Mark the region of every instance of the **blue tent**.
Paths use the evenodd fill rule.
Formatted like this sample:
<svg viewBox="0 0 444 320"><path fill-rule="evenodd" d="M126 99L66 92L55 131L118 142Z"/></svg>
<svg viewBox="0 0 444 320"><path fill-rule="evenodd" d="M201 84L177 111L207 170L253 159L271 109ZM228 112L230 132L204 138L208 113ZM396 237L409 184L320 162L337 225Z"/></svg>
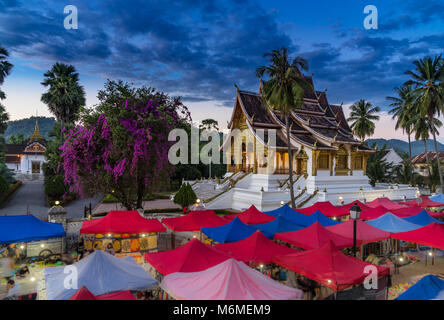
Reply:
<svg viewBox="0 0 444 320"><path fill-rule="evenodd" d="M81 287L86 286L95 296L116 292L130 290L136 291L150 289L157 286L157 282L135 261L133 257L119 258L113 256L98 249L92 254L74 264L69 266L53 267L46 268L44 271L46 286L46 298L49 300L69 300Z"/></svg>
<svg viewBox="0 0 444 320"><path fill-rule="evenodd" d="M312 222L310 225L316 222L318 222L324 227L326 227L339 224L340 222L334 220L326 216L319 211L315 211L312 215L308 216L311 220L312 218Z"/></svg>
<svg viewBox="0 0 444 320"><path fill-rule="evenodd" d="M444 281L435 276L431 275L425 276L415 284L408 289L395 300L428 300L437 299L439 295L441 299L443 299L442 295L444 292Z"/></svg>
<svg viewBox="0 0 444 320"><path fill-rule="evenodd" d="M414 224L396 216L389 212L378 218L373 220L367 221L366 223L381 230L392 233L405 232L417 229L423 227L420 225Z"/></svg>
<svg viewBox="0 0 444 320"><path fill-rule="evenodd" d="M259 230L266 236L273 239L275 233L288 232L300 230L305 228L306 226L301 225L287 219L282 216L278 216L275 220L265 224L255 225L250 225L250 227Z"/></svg>
<svg viewBox="0 0 444 320"><path fill-rule="evenodd" d="M444 224L444 222L438 220L428 214L426 210L424 210L419 213L415 215L410 217L404 218L405 221L416 224L421 226L425 226L430 224L433 223Z"/></svg>
<svg viewBox="0 0 444 320"><path fill-rule="evenodd" d="M429 197L430 200L437 202L443 203L443 207L444 205L444 194L440 194L433 196Z"/></svg>
<svg viewBox="0 0 444 320"><path fill-rule="evenodd" d="M64 237L66 234L62 224L55 223L51 223L40 220L32 215L23 215L19 216L0 216L0 244L5 244L21 242L37 241L51 238Z"/></svg>
<svg viewBox="0 0 444 320"><path fill-rule="evenodd" d="M289 206L287 204L285 205L272 211L267 212L263 212L266 214L275 217L282 217L289 221L290 221L299 225L305 226L309 226L313 224L315 221L308 215L303 214L294 210Z"/></svg>
<svg viewBox="0 0 444 320"><path fill-rule="evenodd" d="M247 238L257 230L246 225L236 216L230 223L217 227L202 227L200 231L210 238L214 240L219 243L223 243L236 242Z"/></svg>

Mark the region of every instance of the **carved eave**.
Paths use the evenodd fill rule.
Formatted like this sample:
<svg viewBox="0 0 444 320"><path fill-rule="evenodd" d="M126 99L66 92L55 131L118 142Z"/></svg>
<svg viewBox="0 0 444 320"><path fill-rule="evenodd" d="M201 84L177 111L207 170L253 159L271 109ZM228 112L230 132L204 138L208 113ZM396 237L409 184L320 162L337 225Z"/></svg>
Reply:
<svg viewBox="0 0 444 320"><path fill-rule="evenodd" d="M24 153L43 153L46 151L46 147L42 144L38 142L32 142L31 144L27 145L25 149L24 148Z"/></svg>

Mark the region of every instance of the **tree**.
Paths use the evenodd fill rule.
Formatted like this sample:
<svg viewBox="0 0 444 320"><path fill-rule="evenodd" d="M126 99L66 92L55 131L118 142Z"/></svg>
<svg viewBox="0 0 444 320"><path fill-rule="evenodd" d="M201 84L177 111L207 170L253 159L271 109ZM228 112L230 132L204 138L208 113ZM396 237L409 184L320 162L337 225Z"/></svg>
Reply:
<svg viewBox="0 0 444 320"><path fill-rule="evenodd" d="M372 147L377 151L368 157L366 172L372 186L374 186L378 182L390 182L392 178L393 169L393 165L387 162L383 159L387 152L387 148L386 145L379 149L377 147L375 143Z"/></svg>
<svg viewBox="0 0 444 320"><path fill-rule="evenodd" d="M409 70L405 72L413 79L407 81L405 85L411 85L415 88L414 91L417 98L416 102L419 106L418 110L420 117L427 117L430 123L432 123L433 119L440 116L444 111L444 64L442 56L437 56L433 58L429 57L414 61L415 69L414 71ZM431 132L433 137L437 161L437 168L440 180L441 190L444 194L444 186L440 161L438 154L438 149L436 137L437 133L432 130Z"/></svg>
<svg viewBox="0 0 444 320"><path fill-rule="evenodd" d="M175 195L173 201L175 203L181 205L182 209L191 205L195 203L197 199L197 197L194 191L189 183L183 183L177 193Z"/></svg>
<svg viewBox="0 0 444 320"><path fill-rule="evenodd" d="M12 144L24 144L28 139L23 136L25 135L18 133L20 134L15 135L11 135L9 138L9 143Z"/></svg>
<svg viewBox="0 0 444 320"><path fill-rule="evenodd" d="M62 138L66 123L71 123L77 120L80 107L85 106L85 93L83 88L79 83L79 76L74 66L61 63L57 63L52 66L52 68L44 74L44 79L41 84L45 87L48 87L48 91L41 95L41 101L48 105L49 111L54 114L57 120L61 122Z"/></svg>
<svg viewBox="0 0 444 320"><path fill-rule="evenodd" d="M147 87L136 88L127 83L108 80L105 84L105 88L98 93L99 105L93 110L85 110L81 115L81 124L68 131L66 140L62 147L63 166L65 173L65 182L80 195L93 195L99 193L107 194L112 193L129 211L142 207L143 196L158 185L159 181L168 181L174 169L168 162L168 151L173 142L167 141L170 130L176 128L183 118L189 116L189 112L179 99L171 98L164 94Z"/></svg>
<svg viewBox="0 0 444 320"><path fill-rule="evenodd" d="M9 75L13 67L13 65L6 59L10 56L9 55L8 51L4 48L0 46L0 84L1 86L4 82L5 78ZM2 100L6 98L6 94L1 90L0 91L0 100Z"/></svg>
<svg viewBox="0 0 444 320"><path fill-rule="evenodd" d="M409 152L409 157L412 158L411 138L412 130L412 120L411 122L413 106L414 98L413 89L411 85L406 85L399 88L395 88L395 92L397 93L397 97L387 97L387 99L393 102L389 105L393 108L388 112L393 115L392 119L396 119L395 130L402 128L406 132L408 136Z"/></svg>
<svg viewBox="0 0 444 320"><path fill-rule="evenodd" d="M218 123L219 122L213 119L204 119L200 125L199 124L199 129L204 130L214 130L219 131Z"/></svg>
<svg viewBox="0 0 444 320"><path fill-rule="evenodd" d="M352 121L351 128L356 136L360 137L362 143L364 141L366 136L370 136L374 134L375 127L375 123L373 121L379 120L379 116L375 114L380 111L380 107L373 107L371 103L362 99L351 106L351 111L350 116L346 121Z"/></svg>
<svg viewBox="0 0 444 320"><path fill-rule="evenodd" d="M263 56L269 59L270 65L257 68L256 75L262 80L263 76L267 75L270 80L263 82L262 95L269 108L276 109L281 113L285 120L289 160L289 176L291 203L293 208L295 208L295 202L293 180L293 168L289 117L292 111L303 106L304 90L309 89L313 90L310 85L306 82L301 70L308 70L308 62L303 58L298 56L291 60L288 55L288 51L285 47L279 50L274 50L270 53L267 53Z"/></svg>

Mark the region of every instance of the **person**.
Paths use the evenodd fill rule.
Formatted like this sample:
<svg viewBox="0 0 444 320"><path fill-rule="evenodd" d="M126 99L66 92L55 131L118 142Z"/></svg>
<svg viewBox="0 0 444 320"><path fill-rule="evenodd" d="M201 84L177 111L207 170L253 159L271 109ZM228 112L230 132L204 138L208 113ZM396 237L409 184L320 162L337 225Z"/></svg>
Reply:
<svg viewBox="0 0 444 320"><path fill-rule="evenodd" d="M83 258L85 251L85 244L83 236L81 236L77 248L77 261L79 261Z"/></svg>
<svg viewBox="0 0 444 320"><path fill-rule="evenodd" d="M106 252L112 255L116 254L115 253L115 251L113 247L112 243L108 243L107 247L106 248Z"/></svg>
<svg viewBox="0 0 444 320"><path fill-rule="evenodd" d="M17 285L13 279L9 279L7 283L7 289L6 287L7 294L7 298L12 298L17 299L20 295L20 289L18 283Z"/></svg>
<svg viewBox="0 0 444 320"><path fill-rule="evenodd" d="M14 265L14 260L12 257L13 253L7 251L4 253L4 257L0 260L0 277L5 279L8 280L12 279L13 275Z"/></svg>

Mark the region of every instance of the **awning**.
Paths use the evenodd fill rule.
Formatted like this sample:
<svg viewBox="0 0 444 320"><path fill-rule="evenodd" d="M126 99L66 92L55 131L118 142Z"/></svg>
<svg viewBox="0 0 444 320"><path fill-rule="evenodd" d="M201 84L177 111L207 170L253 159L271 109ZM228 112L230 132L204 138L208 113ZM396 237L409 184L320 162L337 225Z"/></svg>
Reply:
<svg viewBox="0 0 444 320"><path fill-rule="evenodd" d="M83 287L78 290L70 299L71 300L136 300L136 298L132 295L130 291L125 291L108 294L99 296L96 296L89 291L84 285Z"/></svg>
<svg viewBox="0 0 444 320"><path fill-rule="evenodd" d="M378 218L383 215L390 211L386 208L382 206L377 206L377 207L366 209L361 212L360 218L364 220L372 220Z"/></svg>
<svg viewBox="0 0 444 320"><path fill-rule="evenodd" d="M306 227L311 225L316 222L320 223L324 226L328 226L340 223L329 218L324 215L319 211L315 211L313 214L307 215L294 210L287 205L282 206L282 207L272 211L266 212L266 214L275 217L282 217L287 220L292 222L292 223L300 225Z"/></svg>
<svg viewBox="0 0 444 320"><path fill-rule="evenodd" d="M432 202L433 201L443 204L441 205L444 206L444 194L438 194L434 196L430 196L429 198Z"/></svg>
<svg viewBox="0 0 444 320"><path fill-rule="evenodd" d="M418 229L406 232L397 233L393 233L391 236L392 238L411 242L440 249L444 249L444 225L435 223L426 226Z"/></svg>
<svg viewBox="0 0 444 320"><path fill-rule="evenodd" d="M329 202L328 201L326 202L317 202L313 205L309 207L305 208L297 209L296 211L307 215L311 215L317 211L319 211L323 214L328 217L337 217L349 215L349 210L346 210L341 207L337 207L333 205Z"/></svg>
<svg viewBox="0 0 444 320"><path fill-rule="evenodd" d="M266 237L273 238L274 234L277 233L293 231L299 230L304 228L306 226L303 226L285 218L281 216L279 216L274 220L268 223L265 224L253 225L250 226L256 230L260 230Z"/></svg>
<svg viewBox="0 0 444 320"><path fill-rule="evenodd" d="M235 217L230 223L217 227L205 227L201 228L201 232L213 240L219 243L227 243L239 241L249 237L257 230L252 228L241 222L239 218Z"/></svg>
<svg viewBox="0 0 444 320"><path fill-rule="evenodd" d="M366 222L370 225L384 231L392 233L409 231L417 229L422 227L420 225L414 224L396 216L390 213L388 213L376 219Z"/></svg>
<svg viewBox="0 0 444 320"><path fill-rule="evenodd" d="M393 210L405 208L405 206L400 204L398 204L392 201L388 198L378 198L372 201L373 202L366 203L366 205L373 208L378 206L382 206L389 210Z"/></svg>
<svg viewBox="0 0 444 320"><path fill-rule="evenodd" d="M19 216L0 216L0 244L7 244L11 243L35 241L61 237L65 237L66 234L62 224L42 221L32 215L23 215Z"/></svg>
<svg viewBox="0 0 444 320"><path fill-rule="evenodd" d="M390 238L390 233L376 228L372 226L361 220L357 220L357 244L359 245L367 243L376 242L384 240ZM353 239L353 220L351 219L347 221L333 226L327 227L327 230L348 238Z"/></svg>
<svg viewBox="0 0 444 320"><path fill-rule="evenodd" d="M426 226L432 223L444 224L444 222L438 220L432 217L426 210L422 210L421 212L415 215L410 217L404 218L404 220L421 226Z"/></svg>
<svg viewBox="0 0 444 320"><path fill-rule="evenodd" d="M193 211L184 216L163 219L162 222L169 228L174 231L179 231L177 232L186 231L199 231L203 227L215 227L224 225L230 222L229 221L218 216L217 216L215 212L211 210L204 210L200 211Z"/></svg>
<svg viewBox="0 0 444 320"><path fill-rule="evenodd" d="M409 288L399 296L395 300L433 300L435 299L444 300L444 281L433 275L425 276L415 284Z"/></svg>
<svg viewBox="0 0 444 320"><path fill-rule="evenodd" d="M261 212L253 205L250 208L243 212L236 214L229 215L225 215L224 218L228 220L232 220L236 217L237 217L245 224L262 224L267 223L275 219L271 216Z"/></svg>
<svg viewBox="0 0 444 320"><path fill-rule="evenodd" d="M87 234L135 234L148 233L165 232L166 228L156 219L147 219L143 217L136 211L110 211L105 217L93 220L88 220L83 222L81 228L80 233Z"/></svg>
<svg viewBox="0 0 444 320"><path fill-rule="evenodd" d="M410 206L412 207L407 207L402 209L392 210L391 212L395 215L401 218L405 218L413 216L425 210L425 209L418 206ZM434 217L438 217L442 215L444 213L438 213L434 212L426 211L428 214Z"/></svg>
<svg viewBox="0 0 444 320"><path fill-rule="evenodd" d="M444 203L438 202L432 200L427 196L421 196L420 198L407 202L403 202L401 203L410 206L419 206L425 208L436 207L440 207L444 206Z"/></svg>

